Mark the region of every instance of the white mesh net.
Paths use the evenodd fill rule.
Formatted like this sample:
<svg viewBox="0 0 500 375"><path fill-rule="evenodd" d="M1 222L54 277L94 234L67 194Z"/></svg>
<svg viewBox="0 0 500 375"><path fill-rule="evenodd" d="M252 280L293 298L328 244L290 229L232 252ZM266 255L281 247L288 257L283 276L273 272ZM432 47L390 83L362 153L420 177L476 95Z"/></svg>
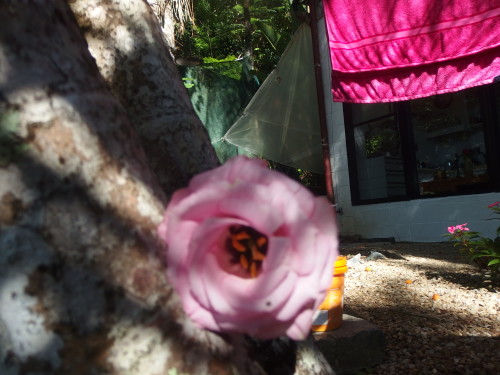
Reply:
<svg viewBox="0 0 500 375"><path fill-rule="evenodd" d="M315 78L311 34L310 27L304 23L299 27L280 60L277 67L266 79L245 109L242 115L225 134L223 140L240 147L255 155L289 166L323 174L321 140Z"/></svg>

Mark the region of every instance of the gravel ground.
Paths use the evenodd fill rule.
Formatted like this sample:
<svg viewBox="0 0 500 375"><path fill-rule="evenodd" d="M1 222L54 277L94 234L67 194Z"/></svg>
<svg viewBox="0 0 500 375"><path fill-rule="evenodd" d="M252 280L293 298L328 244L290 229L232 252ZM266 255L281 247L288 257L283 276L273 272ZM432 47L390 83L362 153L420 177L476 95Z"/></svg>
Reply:
<svg viewBox="0 0 500 375"><path fill-rule="evenodd" d="M386 356L383 363L373 368L360 371L357 375L368 374L419 374L500 375L500 277L492 278L490 273L473 266L449 243L343 243L340 251L350 259L361 253L360 264L351 267L346 274L344 297L344 312L365 319L381 328L386 338ZM387 259L370 261L366 259L372 250L386 254Z"/></svg>

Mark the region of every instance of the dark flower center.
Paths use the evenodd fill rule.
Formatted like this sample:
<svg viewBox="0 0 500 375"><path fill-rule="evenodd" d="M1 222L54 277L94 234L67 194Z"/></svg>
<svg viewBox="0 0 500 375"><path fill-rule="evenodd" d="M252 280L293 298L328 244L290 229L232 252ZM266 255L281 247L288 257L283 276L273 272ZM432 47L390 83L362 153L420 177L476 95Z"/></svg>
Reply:
<svg viewBox="0 0 500 375"><path fill-rule="evenodd" d="M267 255L268 243L267 237L251 227L246 226L234 225L229 228L229 235L226 241L226 247L231 256L231 262L240 264L241 267L248 273L251 278L257 277L261 271L263 261Z"/></svg>

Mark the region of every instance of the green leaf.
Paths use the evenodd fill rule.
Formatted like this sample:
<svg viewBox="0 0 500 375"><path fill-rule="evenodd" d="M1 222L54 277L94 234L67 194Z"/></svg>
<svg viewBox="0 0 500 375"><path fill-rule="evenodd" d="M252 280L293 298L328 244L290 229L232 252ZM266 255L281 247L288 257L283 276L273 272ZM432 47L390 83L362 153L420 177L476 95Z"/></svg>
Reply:
<svg viewBox="0 0 500 375"><path fill-rule="evenodd" d="M278 43L281 37L281 35L276 32L273 27L259 20L255 20L255 24L257 27L264 35L274 49L276 50L277 48Z"/></svg>
<svg viewBox="0 0 500 375"><path fill-rule="evenodd" d="M500 264L500 258L495 259L491 260L488 264L488 266L491 266L496 264Z"/></svg>

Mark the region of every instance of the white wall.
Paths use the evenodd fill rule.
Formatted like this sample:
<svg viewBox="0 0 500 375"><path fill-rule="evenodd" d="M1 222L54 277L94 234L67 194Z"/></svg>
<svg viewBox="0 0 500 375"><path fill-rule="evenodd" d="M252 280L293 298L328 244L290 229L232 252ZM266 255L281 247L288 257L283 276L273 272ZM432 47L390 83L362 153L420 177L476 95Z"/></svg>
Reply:
<svg viewBox="0 0 500 375"><path fill-rule="evenodd" d="M493 217L487 205L500 200L500 193L495 193L434 198L419 199L408 201L357 206L352 206L351 201L344 127L344 123L342 103L333 103L330 87L331 79L330 75L331 69L324 19L320 19L318 27L321 52L323 79L324 83L326 111L329 135L333 182L337 207L342 209L343 214L337 216L341 235L358 235L364 238L393 238L397 241L426 242L447 241L442 235L447 232L448 226L466 223L471 230L478 231L491 238L495 236L496 229L500 224L499 220L486 220Z"/></svg>

